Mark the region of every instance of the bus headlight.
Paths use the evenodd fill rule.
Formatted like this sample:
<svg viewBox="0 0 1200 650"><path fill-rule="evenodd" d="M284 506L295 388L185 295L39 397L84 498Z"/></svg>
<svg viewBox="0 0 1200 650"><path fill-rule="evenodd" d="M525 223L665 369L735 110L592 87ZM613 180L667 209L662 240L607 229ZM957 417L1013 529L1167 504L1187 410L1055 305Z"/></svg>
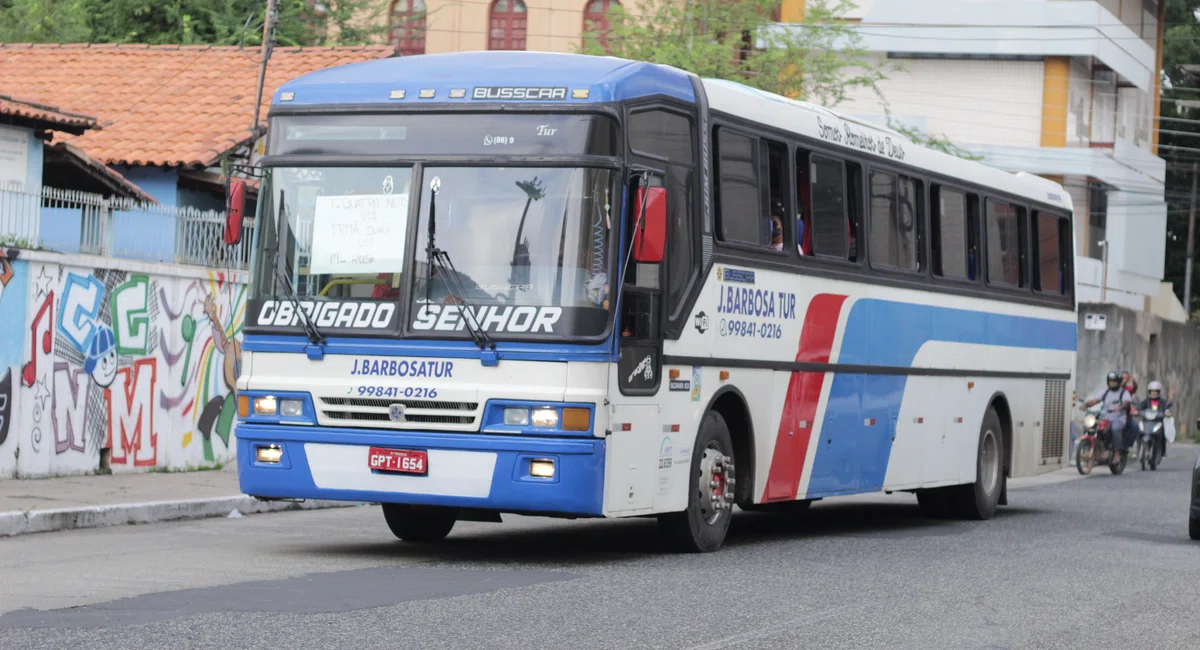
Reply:
<svg viewBox="0 0 1200 650"><path fill-rule="evenodd" d="M558 426L559 418L557 410L552 408L539 408L532 411L532 423L534 427L554 428Z"/></svg>
<svg viewBox="0 0 1200 650"><path fill-rule="evenodd" d="M529 424L529 410L524 408L505 408L503 413L504 417L504 424L516 426L525 426Z"/></svg>
<svg viewBox="0 0 1200 650"><path fill-rule="evenodd" d="M299 417L303 416L303 401L299 399L283 399L278 402L279 408L279 415L286 417Z"/></svg>
<svg viewBox="0 0 1200 650"><path fill-rule="evenodd" d="M266 396L258 397L253 400L254 413L257 415L276 415L277 411L277 401L274 396L268 395Z"/></svg>

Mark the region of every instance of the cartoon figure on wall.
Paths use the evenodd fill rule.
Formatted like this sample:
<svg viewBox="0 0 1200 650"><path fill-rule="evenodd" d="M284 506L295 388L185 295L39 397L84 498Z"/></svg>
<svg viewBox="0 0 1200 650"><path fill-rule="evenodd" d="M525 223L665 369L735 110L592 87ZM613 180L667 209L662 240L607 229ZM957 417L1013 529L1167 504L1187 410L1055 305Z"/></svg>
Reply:
<svg viewBox="0 0 1200 650"><path fill-rule="evenodd" d="M212 437L214 433L228 446L236 411L235 387L237 378L240 374L241 354L241 343L227 333L218 314L215 302L211 295L205 298L204 307L205 313L212 324L216 344L224 353L222 376L228 391L228 395L219 395L211 399L202 409L197 422L198 429L202 433L205 458L210 462L214 459L212 447Z"/></svg>
<svg viewBox="0 0 1200 650"><path fill-rule="evenodd" d="M118 365L117 351L113 331L107 325L98 326L89 343L86 358L83 365L84 371L91 376L94 382L98 385L105 388L110 387L117 375Z"/></svg>

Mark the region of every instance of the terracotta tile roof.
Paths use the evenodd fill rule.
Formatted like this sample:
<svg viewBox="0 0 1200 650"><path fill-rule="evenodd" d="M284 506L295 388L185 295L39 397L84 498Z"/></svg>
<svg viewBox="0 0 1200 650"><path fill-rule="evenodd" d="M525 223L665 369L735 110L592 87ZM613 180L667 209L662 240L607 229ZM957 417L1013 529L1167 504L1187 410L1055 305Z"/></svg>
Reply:
<svg viewBox="0 0 1200 650"><path fill-rule="evenodd" d="M97 124L96 118L63 111L56 107L43 104L6 95L0 94L0 115L11 116L39 124L40 128L55 128L74 133L81 133L85 130L96 128Z"/></svg>
<svg viewBox="0 0 1200 650"><path fill-rule="evenodd" d="M101 129L78 136L66 138L91 156L108 164L176 166L208 166L214 164L222 153L250 139L259 50L234 47L58 44L0 44L0 89L24 98L98 116ZM262 120L275 89L287 80L320 69L394 55L393 46L366 46L362 47L275 48L269 65L263 95Z"/></svg>

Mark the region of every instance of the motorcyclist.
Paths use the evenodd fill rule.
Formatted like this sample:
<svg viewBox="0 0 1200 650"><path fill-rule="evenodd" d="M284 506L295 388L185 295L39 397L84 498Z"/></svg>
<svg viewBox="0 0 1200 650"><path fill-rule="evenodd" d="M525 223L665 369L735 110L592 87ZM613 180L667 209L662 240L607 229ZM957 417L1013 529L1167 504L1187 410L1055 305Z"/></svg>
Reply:
<svg viewBox="0 0 1200 650"><path fill-rule="evenodd" d="M1171 403L1162 396L1162 386L1160 382L1156 381L1151 381L1147 387L1147 397L1140 402L1135 409L1139 412L1153 408L1164 410L1164 417L1171 417L1170 409ZM1162 451L1162 457L1166 457L1166 451L1165 434L1161 439L1160 447Z"/></svg>
<svg viewBox="0 0 1200 650"><path fill-rule="evenodd" d="M1109 438L1113 453L1112 463L1119 463L1124 447L1123 433L1126 427L1127 414L1132 402L1132 397L1122 383L1122 374L1116 371L1107 374L1107 388L1082 406L1085 409L1098 403L1103 405L1102 419L1109 423Z"/></svg>

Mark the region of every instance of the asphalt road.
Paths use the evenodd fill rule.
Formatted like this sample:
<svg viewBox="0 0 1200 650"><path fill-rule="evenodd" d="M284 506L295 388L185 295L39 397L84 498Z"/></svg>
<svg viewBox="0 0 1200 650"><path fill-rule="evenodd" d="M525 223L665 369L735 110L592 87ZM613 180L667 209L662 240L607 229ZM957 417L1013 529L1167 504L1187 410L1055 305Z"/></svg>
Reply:
<svg viewBox="0 0 1200 650"><path fill-rule="evenodd" d="M921 518L911 494L822 502L800 518L739 513L724 551L706 555L674 555L661 552L652 520L565 522L509 517L504 524L460 524L445 542L431 546L409 546L391 538L377 506L66 532L0 539L0 648L489 648L679 648L962 649L985 648L1200 648L1200 544L1187 540L1188 483L1196 447L1176 448L1157 473L1132 468L1118 478L1102 468L1087 478L1010 488L1010 506L989 522L932 522Z"/></svg>

